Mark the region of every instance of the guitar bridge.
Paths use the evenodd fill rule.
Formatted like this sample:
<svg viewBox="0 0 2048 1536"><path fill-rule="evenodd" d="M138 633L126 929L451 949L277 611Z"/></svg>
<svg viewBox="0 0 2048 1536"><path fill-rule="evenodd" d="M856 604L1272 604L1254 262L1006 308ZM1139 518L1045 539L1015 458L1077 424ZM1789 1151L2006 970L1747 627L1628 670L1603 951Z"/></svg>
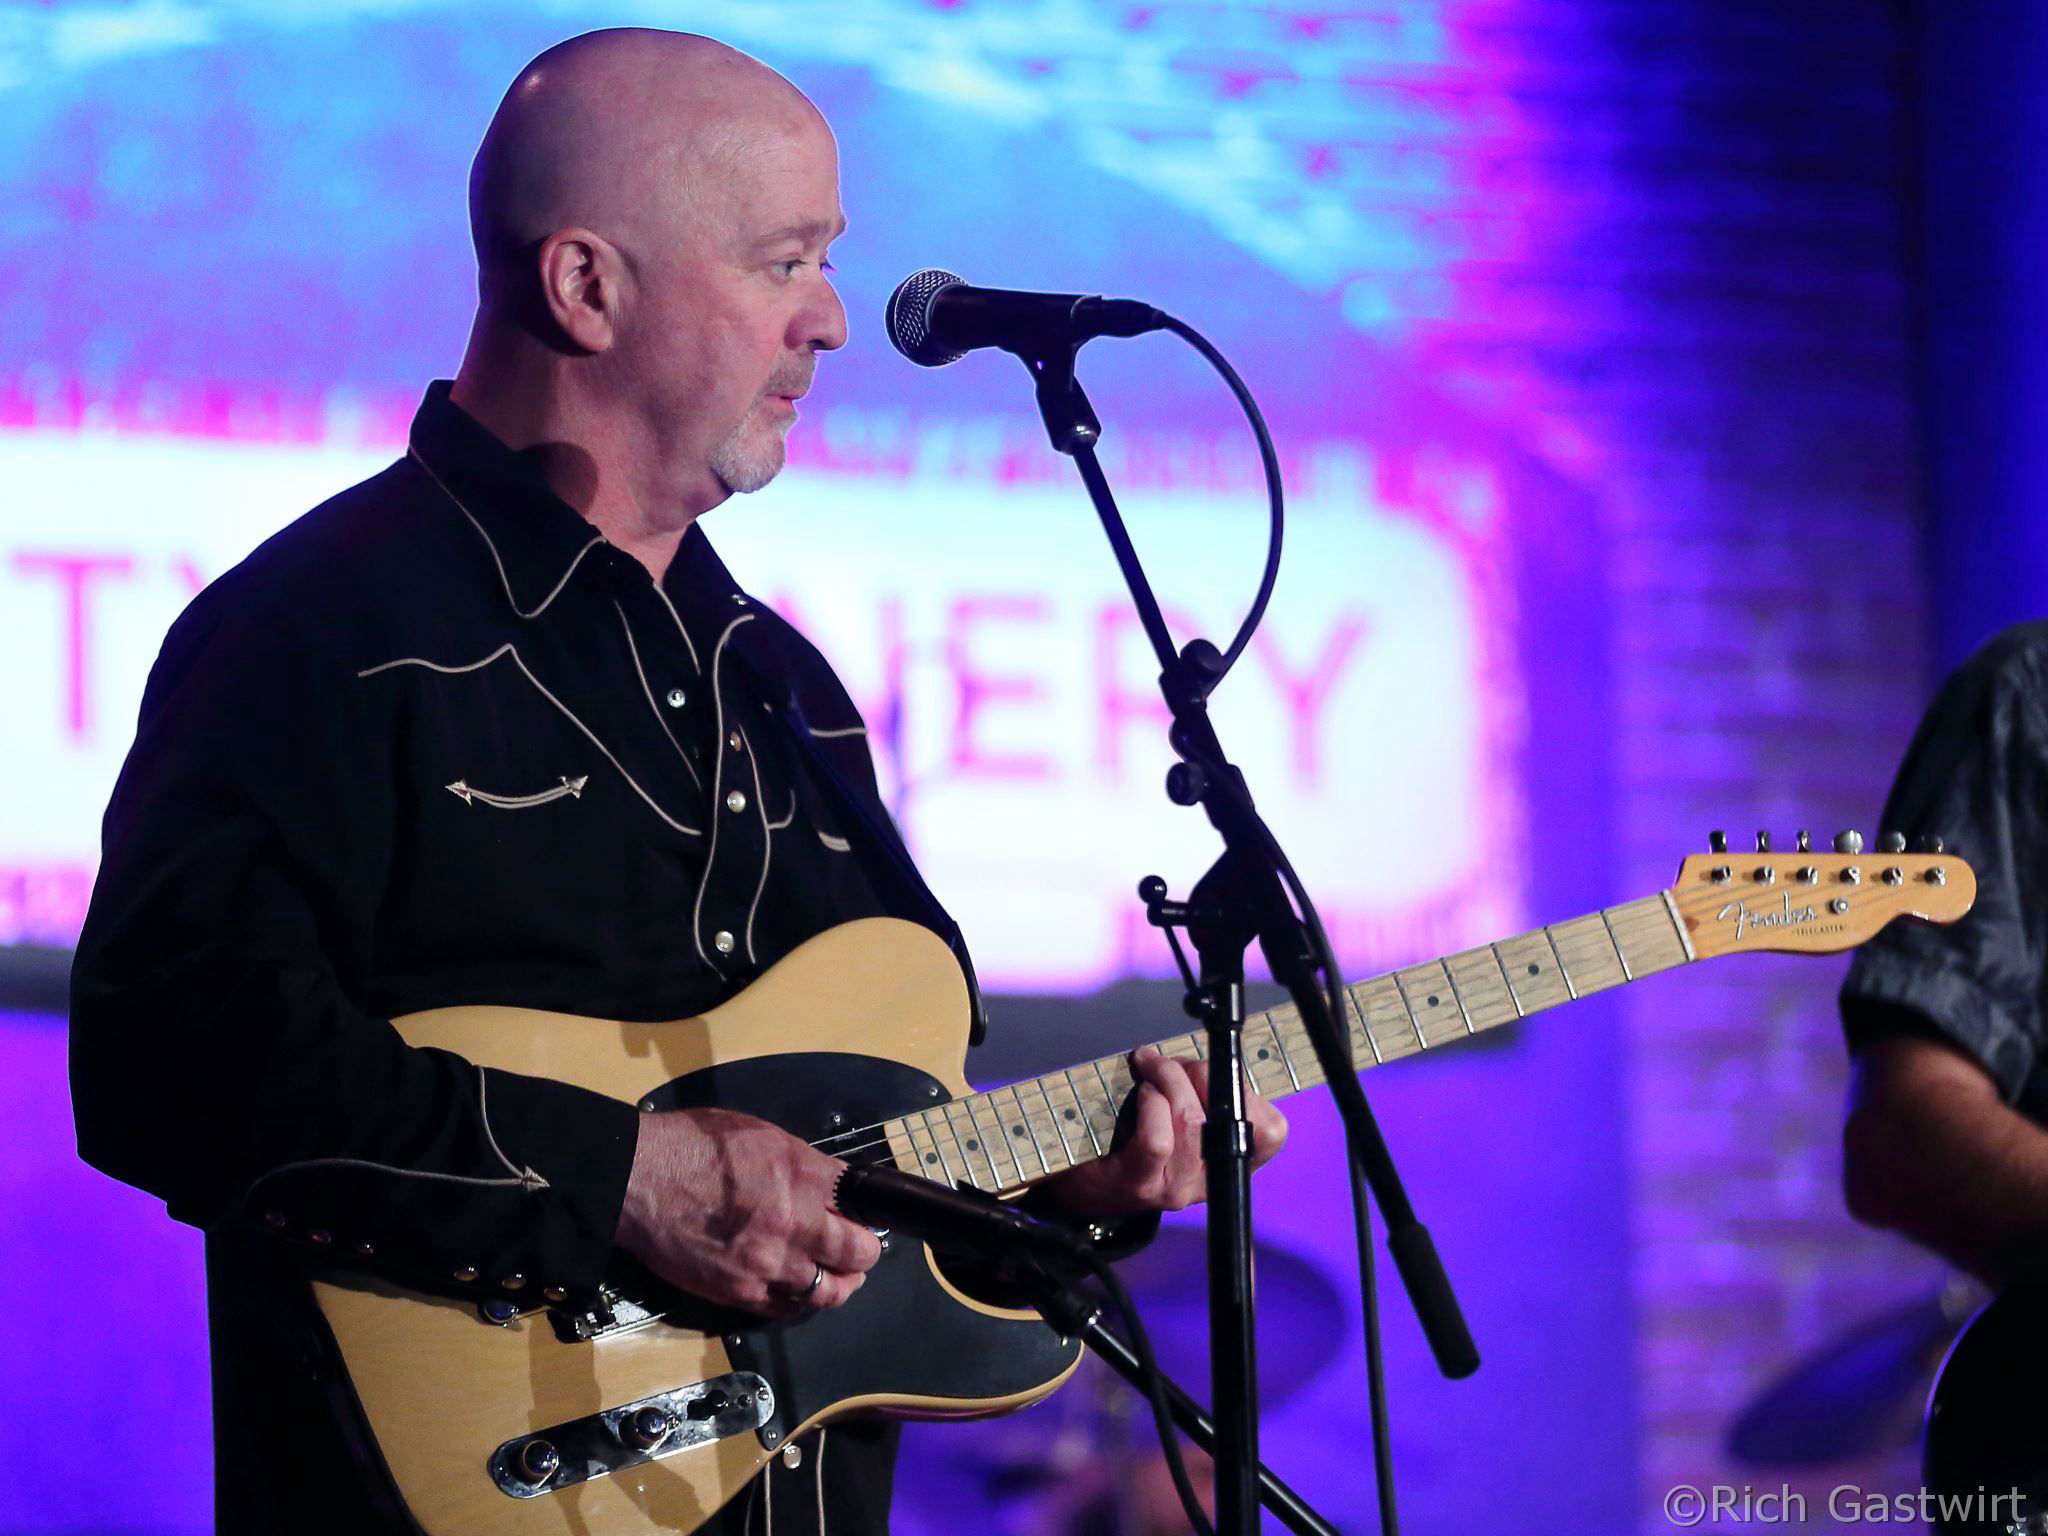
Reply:
<svg viewBox="0 0 2048 1536"><path fill-rule="evenodd" d="M499 1491L515 1499L534 1498L738 1434L755 1432L775 1414L775 1395L765 1379L751 1372L733 1372L631 1403L620 1405L504 1442L489 1456L488 1473Z"/></svg>

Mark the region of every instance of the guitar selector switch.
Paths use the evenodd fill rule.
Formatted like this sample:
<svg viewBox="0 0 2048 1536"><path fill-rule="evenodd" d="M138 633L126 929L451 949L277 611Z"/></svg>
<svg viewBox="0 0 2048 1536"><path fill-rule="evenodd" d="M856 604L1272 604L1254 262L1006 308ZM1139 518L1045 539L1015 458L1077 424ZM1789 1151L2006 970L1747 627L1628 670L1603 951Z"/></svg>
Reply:
<svg viewBox="0 0 2048 1536"><path fill-rule="evenodd" d="M686 1405L685 1411L689 1418L699 1420L714 1418L732 1405L731 1399L722 1392L713 1391L693 1399Z"/></svg>

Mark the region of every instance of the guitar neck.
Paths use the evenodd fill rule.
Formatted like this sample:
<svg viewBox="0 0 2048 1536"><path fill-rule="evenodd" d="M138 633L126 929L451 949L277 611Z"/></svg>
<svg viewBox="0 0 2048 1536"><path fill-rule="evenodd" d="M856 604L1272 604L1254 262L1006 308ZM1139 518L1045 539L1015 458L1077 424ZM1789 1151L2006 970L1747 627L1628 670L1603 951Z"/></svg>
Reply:
<svg viewBox="0 0 2048 1536"><path fill-rule="evenodd" d="M1697 957L1671 893L1667 892L1360 982L1347 989L1347 1019L1354 1062L1360 1069L1424 1052L1566 1002L1682 965ZM966 1182L991 1193L1008 1193L1104 1155L1112 1143L1118 1111L1135 1083L1126 1057L1119 1054L936 1106L885 1126L897 1167L948 1183ZM1267 1099L1278 1099L1327 1081L1299 1012L1289 1004L1247 1018L1243 1047L1251 1081ZM1203 1059L1206 1037L1197 1031L1155 1042L1160 1053L1183 1060Z"/></svg>

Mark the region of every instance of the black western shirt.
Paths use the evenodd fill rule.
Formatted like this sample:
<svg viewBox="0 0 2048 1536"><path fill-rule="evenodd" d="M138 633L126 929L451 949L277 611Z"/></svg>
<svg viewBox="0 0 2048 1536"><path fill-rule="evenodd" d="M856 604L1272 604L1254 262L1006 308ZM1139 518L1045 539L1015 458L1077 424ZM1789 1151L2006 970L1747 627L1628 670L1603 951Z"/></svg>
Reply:
<svg viewBox="0 0 2048 1536"><path fill-rule="evenodd" d="M637 1108L581 1089L406 1046L388 1020L441 1005L495 1003L638 1021L686 1017L727 999L805 938L843 920L888 912L945 927L887 828L859 715L820 654L736 583L694 527L661 582L601 536L435 384L419 410L406 457L295 522L201 594L172 629L146 690L138 736L105 819L104 861L73 972L72 1073L81 1155L207 1231L221 1530L377 1529L355 1492L377 1482L337 1435L309 1431L319 1352L284 1297L308 1258L443 1295L575 1301L597 1286L608 1258L636 1143ZM887 1434L848 1425L797 1479L836 1459L840 1483L794 1488L777 1501L777 1533L800 1530L820 1501L843 1507L834 1531L880 1530L887 1499Z"/></svg>

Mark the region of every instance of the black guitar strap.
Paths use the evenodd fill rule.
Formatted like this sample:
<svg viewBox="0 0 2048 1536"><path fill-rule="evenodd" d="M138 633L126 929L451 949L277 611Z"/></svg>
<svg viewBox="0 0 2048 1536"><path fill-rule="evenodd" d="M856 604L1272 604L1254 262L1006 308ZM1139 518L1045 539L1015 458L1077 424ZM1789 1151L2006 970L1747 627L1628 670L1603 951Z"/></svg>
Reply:
<svg viewBox="0 0 2048 1536"><path fill-rule="evenodd" d="M783 734L808 772L844 817L865 869L881 888L885 901L941 935L961 966L968 987L971 1013L970 1045L982 1044L987 1032L986 1006L963 933L922 878L898 832L878 807L851 785L814 738L791 685L773 683L737 647L732 653L758 698L776 701L772 713L783 722Z"/></svg>

